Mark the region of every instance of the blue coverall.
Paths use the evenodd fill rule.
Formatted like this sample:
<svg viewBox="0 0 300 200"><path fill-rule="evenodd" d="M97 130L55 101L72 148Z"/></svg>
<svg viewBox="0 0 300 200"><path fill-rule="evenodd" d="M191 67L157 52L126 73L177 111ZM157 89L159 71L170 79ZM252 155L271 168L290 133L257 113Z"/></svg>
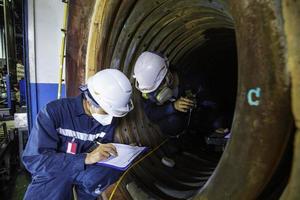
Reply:
<svg viewBox="0 0 300 200"><path fill-rule="evenodd" d="M121 171L102 166L94 165L85 165L86 153L93 144L93 140L98 137L102 138L102 143L108 143L113 141L114 133L117 124L117 120L115 117L110 125L103 126L91 117L85 114L83 106L83 96L79 95L78 97L61 99L49 103L39 112L22 157L25 167L32 175L32 181L27 189L24 199L29 200L67 200L72 198L72 187L75 186L79 200L95 200L99 194L120 177ZM68 144L72 141L77 144L76 155L66 153Z"/></svg>
<svg viewBox="0 0 300 200"><path fill-rule="evenodd" d="M149 94L147 99L143 97L143 104L144 110L147 116L152 122L158 124L162 132L170 136L175 136L179 134L187 128L188 118L189 113L185 113L177 111L174 107L174 101L168 101L161 105L157 105L153 92ZM191 120L192 126L202 129L202 131L211 131L218 128L222 127L219 122L216 103L214 101L210 100L209 96L203 91L197 95L197 109L193 113L190 120ZM176 99L184 93L183 88L179 87L178 91L179 95L173 98Z"/></svg>
<svg viewBox="0 0 300 200"><path fill-rule="evenodd" d="M187 122L187 113L180 112L175 109L173 105L174 101L170 100L166 102L162 105L157 105L155 98L151 92L148 99L143 98L143 104L144 110L147 116L152 122L157 124L160 128L163 133L168 135L171 136L175 136L182 132L186 126ZM173 98L177 98L177 95L176 97Z"/></svg>

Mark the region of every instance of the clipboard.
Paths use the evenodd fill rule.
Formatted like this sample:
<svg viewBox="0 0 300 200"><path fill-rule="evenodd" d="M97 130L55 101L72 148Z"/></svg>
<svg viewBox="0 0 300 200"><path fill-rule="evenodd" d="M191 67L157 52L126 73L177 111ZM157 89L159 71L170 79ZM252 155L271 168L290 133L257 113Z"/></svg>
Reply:
<svg viewBox="0 0 300 200"><path fill-rule="evenodd" d="M131 165L136 157L147 151L149 149L146 147L134 146L123 144L115 143L111 143L116 147L118 154L118 156L111 156L107 159L96 163L98 165L104 166L112 168L123 171L127 170Z"/></svg>

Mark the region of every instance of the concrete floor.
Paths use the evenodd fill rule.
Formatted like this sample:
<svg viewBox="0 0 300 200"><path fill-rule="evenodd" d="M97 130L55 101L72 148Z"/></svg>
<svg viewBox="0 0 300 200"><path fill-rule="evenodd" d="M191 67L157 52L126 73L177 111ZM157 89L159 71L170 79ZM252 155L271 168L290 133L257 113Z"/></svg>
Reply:
<svg viewBox="0 0 300 200"><path fill-rule="evenodd" d="M30 181L30 176L26 172L22 170L22 171L18 173L15 181L15 185L13 189L12 194L11 200L22 200L26 191L28 185Z"/></svg>
<svg viewBox="0 0 300 200"><path fill-rule="evenodd" d="M12 175L11 180L7 181L8 182L4 181L0 184L2 185L0 199L11 200L22 200L26 191L28 185L30 181L30 176L24 169L20 169L19 165L15 162L12 167ZM7 121L2 121L6 123L7 129L8 130L10 130L14 129L14 120L11 120ZM0 137L2 136L3 138L3 132L1 128L0 130Z"/></svg>

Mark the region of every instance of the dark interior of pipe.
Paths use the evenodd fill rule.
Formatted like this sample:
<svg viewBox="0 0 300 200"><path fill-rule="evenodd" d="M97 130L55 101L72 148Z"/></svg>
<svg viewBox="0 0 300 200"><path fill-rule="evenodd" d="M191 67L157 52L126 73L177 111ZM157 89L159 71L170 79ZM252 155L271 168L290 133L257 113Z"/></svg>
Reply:
<svg viewBox="0 0 300 200"><path fill-rule="evenodd" d="M185 91L192 91L193 94L197 94L196 99L198 105L191 113L191 118L186 131L189 132L184 138L192 142L197 141L197 142L191 146L199 146L199 141L205 139L205 136L209 136L213 131L219 128L226 128L230 129L233 117L237 86L237 60L235 38L234 31L230 29L211 29L204 32L206 41L203 45L188 54L177 64L173 65L173 69L178 72L180 79L180 87L183 87ZM193 138L190 132L194 133L195 138Z"/></svg>
<svg viewBox="0 0 300 200"><path fill-rule="evenodd" d="M230 29L210 29L204 32L206 41L203 45L191 52L183 58L183 60L173 66L175 70L179 72L180 84L186 91L191 90L193 94L198 93L196 98L198 106L192 112L191 120L188 129L197 132L196 134L202 136L218 128L226 128L230 129L233 117L234 111L237 87L237 57L234 31ZM206 105L214 104L211 107Z"/></svg>
<svg viewBox="0 0 300 200"><path fill-rule="evenodd" d="M234 112L237 87L237 56L234 30L221 28L222 29L210 29L204 32L206 42L202 45L182 57L178 63L171 63L171 69L177 71L180 78L180 87L184 87L185 91L190 91L194 94L198 92L196 98L198 106L191 113L191 120L183 135L170 139L157 153L157 158L152 158L152 162L159 162L158 159L165 157L172 158L175 162L175 167L172 168L162 165L154 169L143 166L143 169L136 169L141 177L135 178L136 182L149 196L165 199L186 199L194 195L197 190L202 187L212 174L224 150L226 144L224 138L224 134L215 134L217 144L206 143L211 136L216 128L227 128L230 130ZM202 102L213 103L212 108L208 106L208 108L202 106ZM149 176L155 177L150 184L145 181L150 179ZM135 193L130 195L138 199L138 195ZM137 180L142 180L138 184ZM133 187L129 184L128 188Z"/></svg>
<svg viewBox="0 0 300 200"><path fill-rule="evenodd" d="M235 37L233 29L210 29L204 32L206 42L188 55L180 62L176 66L183 80L184 88L192 88L192 90L203 90L207 94L209 99L217 104L217 115L223 116L228 119L223 122L225 127L230 128L232 121L235 104L237 85L237 59ZM198 101L206 100L200 97Z"/></svg>

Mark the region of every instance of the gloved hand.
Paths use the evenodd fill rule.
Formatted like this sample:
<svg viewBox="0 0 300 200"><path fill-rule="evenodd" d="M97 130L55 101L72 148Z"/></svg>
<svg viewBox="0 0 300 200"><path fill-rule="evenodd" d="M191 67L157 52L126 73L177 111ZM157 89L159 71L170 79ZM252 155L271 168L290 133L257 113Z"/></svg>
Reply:
<svg viewBox="0 0 300 200"><path fill-rule="evenodd" d="M191 100L187 98L181 97L175 101L174 104L174 108L178 111L182 112L186 112L190 109L194 107L194 102Z"/></svg>
<svg viewBox="0 0 300 200"><path fill-rule="evenodd" d="M110 144L100 144L96 149L89 153L87 155L85 159L85 164L93 164L100 161L104 160L111 156L111 155L115 156L119 155L117 153L116 147L112 144L108 143Z"/></svg>

